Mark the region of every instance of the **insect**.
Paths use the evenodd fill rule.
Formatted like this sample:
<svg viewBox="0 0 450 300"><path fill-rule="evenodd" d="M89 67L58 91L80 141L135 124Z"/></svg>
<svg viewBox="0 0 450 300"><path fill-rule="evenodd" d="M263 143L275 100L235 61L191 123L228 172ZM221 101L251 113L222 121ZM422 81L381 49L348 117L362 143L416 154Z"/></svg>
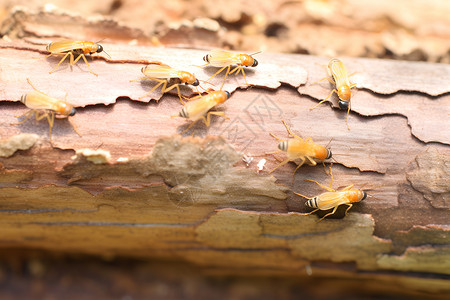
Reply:
<svg viewBox="0 0 450 300"><path fill-rule="evenodd" d="M204 56L203 59L206 63L204 66L210 65L216 67L222 67L216 73L207 80L207 82L221 72L227 67L227 70L220 89L222 89L224 83L227 76L234 73L236 75L240 72L242 72L245 81L248 86L244 70L244 67L255 67L258 65L258 61L251 56L260 52L257 52L249 55L245 54L241 54L224 51L224 50L215 49L210 51L210 53ZM237 65L234 69L230 71L232 64Z"/></svg>
<svg viewBox="0 0 450 300"><path fill-rule="evenodd" d="M327 69L329 76L322 79L314 83L316 83L326 79L331 83L336 85L336 89L333 89L329 95L324 99L320 101L317 105L309 110L312 110L330 98L333 93L337 94L339 98L339 102L338 102L340 109L346 109L347 111L346 122L348 130L350 130L348 123L348 118L351 105L350 106L351 94L351 88L355 87L357 83L351 83L348 76L347 71L343 63L337 58L330 59ZM353 74L349 75L352 76Z"/></svg>
<svg viewBox="0 0 450 300"><path fill-rule="evenodd" d="M171 116L174 117L179 116L187 119L193 121L183 132L183 133L190 129L197 121L202 120L208 128L210 124L210 115L217 115L222 116L226 118L225 113L220 111L210 111L213 107L226 101L230 97L230 93L226 91L211 91L207 95L194 97L192 100L185 104L181 111L180 111L178 115Z"/></svg>
<svg viewBox="0 0 450 300"><path fill-rule="evenodd" d="M274 152L266 153L267 154L275 154L281 152L287 152L287 159L282 162L272 170L269 174L271 173L279 167L284 165L290 161L298 159L302 160L300 162L294 171L293 176L295 173L305 162L310 165L314 166L318 164L313 158L324 160L332 157L331 151L322 146L315 144L311 138L303 139L292 132L287 125L283 119L283 122L284 125L289 134L293 136L293 138L287 140L283 140L270 133L270 135L280 141L278 146L279 150Z"/></svg>
<svg viewBox="0 0 450 300"><path fill-rule="evenodd" d="M47 45L46 50L50 52L50 54L43 58L47 58L53 55L65 55L53 70L49 72L50 74L54 72L63 61L69 56L70 58L70 65L71 67L76 64L76 63L81 57L87 65L91 73L97 76L99 75L93 72L85 56L86 54L90 54L90 55L104 51L102 46L100 44L88 41L80 41L64 40L53 42ZM75 59L74 61L74 56L79 56Z"/></svg>
<svg viewBox="0 0 450 300"><path fill-rule="evenodd" d="M28 78L27 79L28 83L31 85L34 90L22 96L20 101L26 105L31 110L17 117L19 118L26 115L25 119L18 123L14 123L11 125L18 125L23 123L33 115L35 115L36 120L39 121L44 118L46 118L49 124L49 136L51 144L52 142L52 138L51 136L54 123L55 115L66 117L73 116L76 112L75 108L66 101L67 93L64 100L53 98L40 91L35 88ZM77 134L81 136L72 124L71 124L74 130Z"/></svg>
<svg viewBox="0 0 450 300"><path fill-rule="evenodd" d="M337 210L340 205L347 205L348 207L345 212L345 216L353 205L352 203L356 203L361 201L367 198L367 193L364 191L354 188L353 189L353 184L346 187L338 191L334 190L332 187L333 177L331 169L330 165L330 174L331 176L330 187L327 187L313 180L306 179L304 180L314 182L328 191L317 196L311 198L298 193L293 192L298 195L307 199L306 206L316 209L306 214L308 215L320 210L326 210L333 209L332 212L328 213L316 222L318 222L330 215L333 215Z"/></svg>
<svg viewBox="0 0 450 300"><path fill-rule="evenodd" d="M162 85L161 92L163 94L170 91L175 88L177 89L180 100L183 105L184 103L182 99L179 85L183 83L187 85L190 84L194 86L199 86L199 80L192 74L188 72L174 69L167 65L155 63L151 63L140 70L145 76L141 78L131 81L140 81L146 79L150 79L158 82L158 84L151 89L148 93L138 99L142 99L144 98L160 86ZM167 89L167 85L172 78L178 81L169 87Z"/></svg>

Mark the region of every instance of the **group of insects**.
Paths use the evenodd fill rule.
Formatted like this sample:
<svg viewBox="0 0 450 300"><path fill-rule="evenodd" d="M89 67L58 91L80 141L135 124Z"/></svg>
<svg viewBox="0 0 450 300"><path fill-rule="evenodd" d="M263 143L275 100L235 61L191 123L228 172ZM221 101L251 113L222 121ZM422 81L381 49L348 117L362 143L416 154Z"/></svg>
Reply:
<svg viewBox="0 0 450 300"><path fill-rule="evenodd" d="M190 120L190 124L183 133L190 129L197 121L202 120L209 128L211 115L218 115L226 118L225 113L221 111L210 111L215 107L224 102L230 97L230 93L222 90L226 77L241 72L247 85L244 67L256 67L259 63L251 55L234 53L222 50L213 50L202 58L207 63L199 67L210 66L221 68L204 83L208 83L214 77L226 70L220 89L212 91L207 90L205 96L197 89L198 96L189 99L182 97L179 86L182 84L191 85L197 88L201 82L194 75L188 72L175 69L161 63L151 63L141 69L144 77L130 81L152 80L157 83L152 89L139 99L146 97L160 86L162 95L176 88L183 107L179 113L171 117L180 117ZM50 144L52 141L51 137L55 116L64 117L73 116L76 112L75 108L67 102L66 97L62 100L51 97L35 88L29 79L27 80L34 90L21 97L21 101L31 110L18 117L26 116L24 120L16 124L21 124L34 115L38 121L44 118L48 119ZM331 151L325 147L315 144L311 138L303 139L292 132L283 120L287 131L293 138L283 140L270 133L273 137L280 141L277 151L266 154L285 152L288 157L274 168L270 173L291 161L301 160L294 173L305 163L313 166L317 165L316 159L323 161L332 157ZM334 214L340 205L348 205L346 212L352 207L352 203L364 200L368 196L364 191L356 189L351 185L338 191L331 188L333 179L330 164L330 174L331 178L330 187L326 187L315 181L320 186L329 191L312 198L295 193L310 200L306 202L307 207L316 208L311 213L316 211L334 209L323 217L319 221L330 215ZM65 40L50 43L45 49L50 52L45 58L55 55L64 56L50 73L54 72L68 56L71 68L82 57L92 74L98 76L91 68L85 56L104 51L103 47L97 43L86 41L76 41ZM333 58L327 66L328 76L318 81L326 79L336 86L327 97L314 106L311 110L330 98L334 92L339 96L339 108L348 110L346 120L348 130L348 115L350 110L351 88L356 85L350 82L345 66L339 59ZM79 134L73 125L75 131Z"/></svg>

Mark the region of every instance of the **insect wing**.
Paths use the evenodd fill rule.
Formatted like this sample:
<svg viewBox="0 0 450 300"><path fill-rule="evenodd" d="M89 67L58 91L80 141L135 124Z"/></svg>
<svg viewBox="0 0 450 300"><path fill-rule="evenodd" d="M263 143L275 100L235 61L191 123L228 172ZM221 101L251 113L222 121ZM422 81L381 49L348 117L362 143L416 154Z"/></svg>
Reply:
<svg viewBox="0 0 450 300"><path fill-rule="evenodd" d="M238 63L239 61L237 58L238 54L233 53L218 49L215 49L210 51L209 56L209 61L211 65L219 67L228 66L228 65Z"/></svg>
<svg viewBox="0 0 450 300"><path fill-rule="evenodd" d="M293 157L314 156L314 153L312 145L307 143L302 139L292 138L294 139L289 139L288 148L288 153L292 155Z"/></svg>
<svg viewBox="0 0 450 300"><path fill-rule="evenodd" d="M64 40L53 42L47 46L47 50L54 53L71 51L77 49L81 49L85 46L84 45L85 42L81 41Z"/></svg>
<svg viewBox="0 0 450 300"><path fill-rule="evenodd" d="M344 192L327 192L320 195L319 194L318 201L318 208L322 210L327 210L338 206L342 204L349 203L348 199L345 197L346 193Z"/></svg>
<svg viewBox="0 0 450 300"><path fill-rule="evenodd" d="M346 69L344 65L340 60L336 59L332 59L329 64L328 66L329 72L332 76L336 83L337 88L338 88L344 85L350 86L349 78Z"/></svg>
<svg viewBox="0 0 450 300"><path fill-rule="evenodd" d="M171 66L155 64L151 64L146 66L144 70L144 74L149 77L157 78L162 79L175 78L179 78L179 71L170 67Z"/></svg>
<svg viewBox="0 0 450 300"><path fill-rule="evenodd" d="M56 105L60 100L48 96L40 92L36 91L30 91L26 96L26 100L25 104L28 108L37 110L41 109L54 110L54 109Z"/></svg>
<svg viewBox="0 0 450 300"><path fill-rule="evenodd" d="M208 112L211 108L215 106L215 103L211 101L207 98L205 98L210 96L208 95L196 100L188 102L185 106L187 111L189 115L189 119L194 121L199 119Z"/></svg>

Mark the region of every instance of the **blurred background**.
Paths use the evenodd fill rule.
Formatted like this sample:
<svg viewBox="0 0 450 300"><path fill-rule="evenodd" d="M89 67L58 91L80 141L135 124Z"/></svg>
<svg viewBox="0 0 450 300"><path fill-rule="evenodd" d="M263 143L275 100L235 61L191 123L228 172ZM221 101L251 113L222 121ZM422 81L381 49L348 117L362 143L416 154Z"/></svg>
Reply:
<svg viewBox="0 0 450 300"><path fill-rule="evenodd" d="M113 23L114 28L126 28L130 39L118 39L113 32L103 32L99 25L97 36L102 36L110 42L116 42L158 46L208 49L221 48L251 52L297 53L328 57L347 56L446 63L450 63L450 1L442 0L341 0L300 0L296 1L278 0L263 1L225 0L200 1L167 0L161 1L121 0L70 1L66 0L45 1L35 0L0 0L0 36L6 41L33 38L33 27L18 27L19 21L28 20L30 24L45 24L51 16L69 16L80 21L80 36L84 36L83 30L95 30L98 24ZM167 262L143 260L125 257L96 257L25 250L0 248L0 299L240 299L297 299L301 298L324 299L409 299L440 298L445 296L417 294L395 288L395 282L390 285L374 284L362 276L358 282L342 278L301 277L260 273L256 270L243 270L240 275L233 271L208 269L174 261ZM73 32L60 32L60 37L73 36Z"/></svg>
<svg viewBox="0 0 450 300"><path fill-rule="evenodd" d="M11 25L11 15L15 7L22 6L31 14L40 11L45 11L54 14L69 14L90 19L92 25L100 16L139 31L156 45L163 45L175 47L204 48L218 47L238 50L309 54L321 56L349 56L383 58L450 63L450 2L445 0L380 0L376 1L364 0L275 0L267 1L223 0L207 1L171 0L161 1L115 0L79 1L59 0L49 1L35 0L2 0L0 6L0 19L3 23L1 35L15 36L8 31Z"/></svg>

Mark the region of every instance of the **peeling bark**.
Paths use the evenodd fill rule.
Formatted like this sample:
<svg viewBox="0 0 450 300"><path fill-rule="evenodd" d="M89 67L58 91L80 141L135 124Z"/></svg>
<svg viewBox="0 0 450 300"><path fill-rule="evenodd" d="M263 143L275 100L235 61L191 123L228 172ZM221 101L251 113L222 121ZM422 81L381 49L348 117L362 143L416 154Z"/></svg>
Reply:
<svg viewBox="0 0 450 300"><path fill-rule="evenodd" d="M310 268L314 274L345 273L348 265L352 266L350 277L358 278L359 272L371 271L371 278L391 276L409 288L423 291L448 292L448 265L439 262L449 260L449 185L447 181L450 157L448 123L450 67L444 65L360 59L343 59L350 73L356 71L351 110L348 131L345 124L345 112L325 104L313 110L308 110L334 88L328 83L311 84L327 74L325 69L315 63L327 64L327 59L309 56L262 53L258 55L259 66L246 72L249 88L245 88L243 76L229 76L224 88L234 94L220 107L230 119L214 118L209 129L199 122L189 133L200 137L181 137L177 135L189 125L183 119L169 117L182 109L177 96L155 92L143 101L135 101L152 87L153 82L128 82L141 76L139 70L144 62L157 61L182 69L201 63L205 51L148 47L103 43L111 58L94 58L90 65L100 76L94 77L80 61L71 71L65 62L56 73L48 74L59 59L32 59L44 55L45 40L41 38L40 45L22 42L0 42L0 81L0 137L10 138L26 131L40 136L30 150L20 150L8 158L0 158L0 212L1 218L0 241L3 248L35 248L62 252L172 259L190 262L200 266L239 271L246 268L256 268L270 274L281 272L299 274ZM353 206L346 218L342 208L331 218L315 223L324 212L308 215L305 200L293 195L292 191L312 196L324 192L318 186L302 179L314 179L327 186L330 179L321 166L302 166L292 179L295 163L290 163L268 174L280 162L265 152L276 151L278 143L269 133L288 139L282 120L286 121L294 132L321 145L330 143L335 161L333 167L334 187L351 185L368 190L369 198ZM56 120L53 133L54 149L48 142L48 123L30 120L20 125L10 125L25 108L17 100L30 89L25 79L29 77L36 87L53 97L62 98L68 92L68 100L79 109L72 121L83 136L76 135L66 120ZM194 68L196 76L204 81L215 72L215 68ZM434 284L415 286L417 277L426 277ZM259 173L256 163L267 158L266 168ZM255 158L248 166L242 161L242 154ZM223 75L219 75L212 82L219 86ZM188 87L182 93L187 96L195 92ZM282 152L276 158L285 159Z"/></svg>

